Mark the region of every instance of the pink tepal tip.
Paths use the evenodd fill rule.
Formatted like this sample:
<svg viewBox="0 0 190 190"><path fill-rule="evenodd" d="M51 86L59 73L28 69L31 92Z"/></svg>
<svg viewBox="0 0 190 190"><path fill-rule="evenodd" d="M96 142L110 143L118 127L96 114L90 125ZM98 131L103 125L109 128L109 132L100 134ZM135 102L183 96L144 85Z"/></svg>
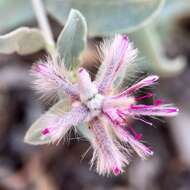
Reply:
<svg viewBox="0 0 190 190"><path fill-rule="evenodd" d="M41 64L37 64L33 66L34 70L37 72L41 72L47 67L45 65Z"/></svg>
<svg viewBox="0 0 190 190"><path fill-rule="evenodd" d="M48 128L46 128L42 130L42 135L46 135L50 133L48 132L50 132Z"/></svg>
<svg viewBox="0 0 190 190"><path fill-rule="evenodd" d="M118 176L121 172L121 171L118 167L114 167L113 170L114 175Z"/></svg>
<svg viewBox="0 0 190 190"><path fill-rule="evenodd" d="M153 82L155 82L160 78L156 75L151 75L147 77L147 80L149 80Z"/></svg>
<svg viewBox="0 0 190 190"><path fill-rule="evenodd" d="M84 71L84 69L83 68L79 68L78 71L80 73Z"/></svg>
<svg viewBox="0 0 190 190"><path fill-rule="evenodd" d="M142 82L148 85L150 85L157 81L159 78L157 75L151 75L142 80Z"/></svg>
<svg viewBox="0 0 190 190"><path fill-rule="evenodd" d="M124 40L128 41L129 39L127 35L124 35L122 36Z"/></svg>

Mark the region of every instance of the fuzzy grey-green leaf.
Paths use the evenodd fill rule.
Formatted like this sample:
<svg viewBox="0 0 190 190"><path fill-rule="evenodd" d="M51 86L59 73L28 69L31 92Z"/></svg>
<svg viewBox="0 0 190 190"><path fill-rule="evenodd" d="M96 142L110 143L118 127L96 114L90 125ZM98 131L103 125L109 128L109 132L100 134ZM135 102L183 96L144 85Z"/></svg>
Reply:
<svg viewBox="0 0 190 190"><path fill-rule="evenodd" d="M45 0L47 8L52 15L56 18L63 24L66 22L66 18L71 8L77 9L83 14L87 21L88 25L88 34L91 36L104 36L117 33L125 33L130 31L134 31L137 28L143 25L149 21L158 13L164 2L164 0L105 0L96 0L92 1L86 0Z"/></svg>
<svg viewBox="0 0 190 190"><path fill-rule="evenodd" d="M63 30L60 34L58 38L57 45L58 52L61 59L64 59L64 63L67 69L71 70L77 66L79 62L79 57L81 53L85 48L87 39L87 26L85 18L82 15L79 11L72 9L70 13L67 21Z"/></svg>
<svg viewBox="0 0 190 190"><path fill-rule="evenodd" d="M161 50L161 42L157 33L153 25L148 26L138 30L133 33L129 34L129 36L132 40L137 48L139 49L140 55L141 57L145 57L146 61L146 67L147 67L153 71L160 76L165 77L175 76L176 75L181 73L184 69L186 65L185 61L183 57L177 57L176 59L172 60L167 59L164 55Z"/></svg>
<svg viewBox="0 0 190 190"><path fill-rule="evenodd" d="M20 27L22 28L16 29L16 30L4 35L0 36L0 53L9 54L16 52L17 53L21 55L24 55L34 53L44 48L45 48L45 42L42 33L37 29L30 28L24 27Z"/></svg>
<svg viewBox="0 0 190 190"><path fill-rule="evenodd" d="M48 144L51 143L51 139L47 137L49 136L44 137L42 134L42 130L47 127L48 127L48 125L51 120L51 119L50 115L54 114L56 115L60 115L60 116L64 114L65 112L69 111L70 107L69 104L69 100L65 99L63 99L61 100L53 106L51 107L49 111L48 111L33 123L33 124L29 129L26 134L24 140L25 143L36 145Z"/></svg>
<svg viewBox="0 0 190 190"><path fill-rule="evenodd" d="M31 21L35 18L31 3L30 1L26 0L16 0L18 1L12 0L0 0L0 32L3 32L17 27L25 24Z"/></svg>

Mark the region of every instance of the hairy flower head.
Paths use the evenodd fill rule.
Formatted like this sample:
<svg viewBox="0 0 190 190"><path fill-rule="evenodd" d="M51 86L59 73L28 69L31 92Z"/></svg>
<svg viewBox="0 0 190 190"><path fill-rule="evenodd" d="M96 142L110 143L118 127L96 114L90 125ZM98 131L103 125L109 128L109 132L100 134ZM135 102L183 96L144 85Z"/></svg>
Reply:
<svg viewBox="0 0 190 190"><path fill-rule="evenodd" d="M56 60L49 58L45 62L41 61L33 67L32 73L35 78L34 84L36 89L45 97L55 95L59 96L61 100L55 105L37 121L41 128L35 130L41 140L47 142L59 142L65 135L68 131L74 127L81 131L81 125L83 128L82 132L90 142L94 150L93 156L91 161L91 165L96 167L97 172L102 175L108 175L113 172L116 176L124 171L124 167L130 163L132 151L144 159L153 154L150 149L140 142L141 135L137 134L133 128L129 127L129 121L132 117L141 119L142 116L175 116L178 112L177 108L166 105L157 104L153 105L143 105L138 103L138 99L134 95L137 91L144 87L154 85L157 81L159 77L155 75L151 75L136 83L125 90L119 92L119 88L128 65L133 63L137 55L137 49L133 48L133 44L129 40L127 36L117 35L110 43L106 43L101 47L102 57L102 63L94 81L92 81L88 71L81 67L75 71L76 78L75 82L70 81L69 73L64 67L64 65ZM88 132L83 132L85 128ZM32 127L29 131L33 132Z"/></svg>

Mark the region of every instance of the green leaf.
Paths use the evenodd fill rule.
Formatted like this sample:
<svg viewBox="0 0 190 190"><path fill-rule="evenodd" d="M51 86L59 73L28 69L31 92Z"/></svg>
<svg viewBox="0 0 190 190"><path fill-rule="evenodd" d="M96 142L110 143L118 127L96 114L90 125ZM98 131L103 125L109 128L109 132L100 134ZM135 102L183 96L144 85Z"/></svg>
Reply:
<svg viewBox="0 0 190 190"><path fill-rule="evenodd" d="M34 19L34 15L32 7L30 1L26 0L17 0L15 3L15 0L0 0L0 32L3 32L9 30L27 23L29 21L33 19Z"/></svg>
<svg viewBox="0 0 190 190"><path fill-rule="evenodd" d="M39 30L37 29L31 29L26 27L22 27L18 29L16 29L16 30L4 35L0 36L0 53L9 54L16 52L17 53L21 55L24 55L37 52L45 47L45 42L43 36Z"/></svg>
<svg viewBox="0 0 190 190"><path fill-rule="evenodd" d="M153 71L160 76L164 77L168 77L177 75L181 73L184 69L186 65L185 59L182 57L178 57L173 60L167 59L163 53L161 43L161 41L157 32L155 29L154 25L150 25L133 33L129 34L130 40L131 38L134 43L135 47L137 47L140 53L140 57L144 57L146 62L146 67L147 67Z"/></svg>
<svg viewBox="0 0 190 190"><path fill-rule="evenodd" d="M58 38L57 44L57 48L59 53L60 58L64 60L64 63L67 69L71 70L75 68L78 65L79 61L79 57L81 53L84 49L86 45L87 37L87 25L85 19L79 11L75 10L72 9L70 13L67 21L63 30L60 34Z"/></svg>
<svg viewBox="0 0 190 190"><path fill-rule="evenodd" d="M168 38L172 33L173 32L180 32L174 30L178 30L182 27L180 25L179 27L180 20L182 20L184 18L189 18L190 14L190 1L188 0L168 0L165 5L160 14L158 23L155 24L157 24L157 28L161 37L163 38L163 41L168 39ZM179 35L183 35L185 34L181 34Z"/></svg>
<svg viewBox="0 0 190 190"><path fill-rule="evenodd" d="M87 21L88 25L88 31L90 36L104 36L117 33L125 33L130 31L134 31L137 27L143 26L154 17L158 13L164 2L164 0L105 0L96 0L92 1L86 0L45 0L48 11L63 24L66 22L66 18L71 8L77 9L83 14Z"/></svg>
<svg viewBox="0 0 190 190"><path fill-rule="evenodd" d="M50 119L50 114L60 115L60 116L64 114L65 112L69 111L70 107L69 100L65 99L61 100L53 106L43 115L36 121L33 124L29 129L26 134L24 140L25 143L36 145L48 144L51 143L51 139L47 137L43 138L45 137L42 135L42 130L47 127L49 123L51 118Z"/></svg>

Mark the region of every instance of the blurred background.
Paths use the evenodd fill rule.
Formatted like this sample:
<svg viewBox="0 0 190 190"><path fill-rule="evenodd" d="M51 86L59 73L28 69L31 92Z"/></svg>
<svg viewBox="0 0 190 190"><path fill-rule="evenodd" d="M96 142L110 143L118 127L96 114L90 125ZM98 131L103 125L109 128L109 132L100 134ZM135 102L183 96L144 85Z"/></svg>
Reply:
<svg viewBox="0 0 190 190"><path fill-rule="evenodd" d="M168 0L164 1L154 0L106 0L89 1L85 0L47 0L43 2L53 34L55 41L64 26L67 17L71 8L79 9L84 15L87 20L88 28L88 39L87 48L83 54L82 64L94 74L99 63L95 46L102 42L102 39L117 33L124 33L129 34L131 40L139 50L140 55L134 67L129 70L126 76L126 85L132 84L137 77L151 73L158 74L161 79L159 85L151 90L165 103L171 102L180 108L180 113L177 117L169 119L162 118L149 120L153 121L154 127L149 126L139 121L133 121L133 125L137 131L143 134L143 141L147 142L154 151L155 155L146 161L142 161L138 157L133 160L130 166L126 168L126 172L118 177L102 177L96 174L94 170L89 171L89 162L92 155L91 151L83 158L82 156L89 147L89 143L80 137L76 138L72 133L70 143L55 145L32 146L24 143L23 139L27 130L34 121L52 105L41 102L31 86L32 77L28 74L32 64L39 59L47 54L42 45L32 49L31 40L25 37L25 43L19 45L24 49L29 48L27 52L14 49L20 42L17 37L7 37L6 34L20 27L39 28L32 2L28 0L0 0L0 127L0 190L190 190L190 0ZM151 89L144 89L141 94L145 93Z"/></svg>

